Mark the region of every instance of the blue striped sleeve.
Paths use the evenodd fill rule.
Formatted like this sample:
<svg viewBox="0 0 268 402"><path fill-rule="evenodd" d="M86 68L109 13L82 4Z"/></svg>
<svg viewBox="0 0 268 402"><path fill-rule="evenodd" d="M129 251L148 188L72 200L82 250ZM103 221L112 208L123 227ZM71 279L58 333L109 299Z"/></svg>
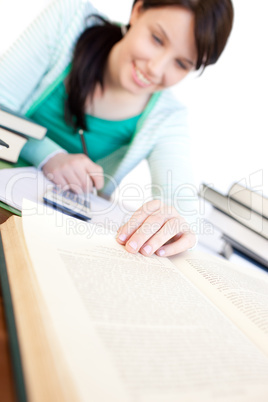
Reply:
<svg viewBox="0 0 268 402"><path fill-rule="evenodd" d="M50 3L5 53L0 57L0 103L10 108L15 111L21 111L24 105L31 100L39 86L42 79L46 77L50 71L60 58L64 48L66 47L66 35L72 37L71 29L73 20L77 23L75 16L81 14L85 7L85 2L82 0L55 0ZM93 10L93 6L88 6L88 8Z"/></svg>
<svg viewBox="0 0 268 402"><path fill-rule="evenodd" d="M37 140L32 138L27 141L22 150L20 154L20 157L25 160L29 163L36 167L38 167L44 160L48 158L48 156L53 154L57 151L61 151L66 152L60 146L49 138L45 136L45 138L41 140Z"/></svg>

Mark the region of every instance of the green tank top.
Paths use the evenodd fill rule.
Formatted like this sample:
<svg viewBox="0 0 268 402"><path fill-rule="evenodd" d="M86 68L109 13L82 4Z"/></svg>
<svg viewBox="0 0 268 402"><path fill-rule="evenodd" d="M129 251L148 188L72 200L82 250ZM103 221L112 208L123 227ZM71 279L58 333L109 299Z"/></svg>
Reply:
<svg viewBox="0 0 268 402"><path fill-rule="evenodd" d="M87 114L86 119L88 130L84 132L84 136L89 156L91 160L96 161L111 154L121 146L129 144L135 132L137 123L141 115L135 116L131 118L123 120L107 120L95 117ZM74 131L73 127L69 126L66 122L64 116L64 105L67 96L63 80L40 105L31 116L31 119L44 126L48 129L47 136L58 144L70 153L83 153L83 148L79 132Z"/></svg>

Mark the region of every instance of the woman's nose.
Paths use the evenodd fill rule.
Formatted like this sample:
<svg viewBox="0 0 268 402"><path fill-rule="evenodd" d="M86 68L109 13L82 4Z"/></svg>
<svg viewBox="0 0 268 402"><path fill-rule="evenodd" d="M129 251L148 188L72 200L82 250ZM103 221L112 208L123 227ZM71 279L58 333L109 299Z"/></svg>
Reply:
<svg viewBox="0 0 268 402"><path fill-rule="evenodd" d="M151 77L158 80L162 79L163 76L166 71L168 66L167 59L164 55L160 55L158 56L153 58L149 60L147 64L148 74Z"/></svg>

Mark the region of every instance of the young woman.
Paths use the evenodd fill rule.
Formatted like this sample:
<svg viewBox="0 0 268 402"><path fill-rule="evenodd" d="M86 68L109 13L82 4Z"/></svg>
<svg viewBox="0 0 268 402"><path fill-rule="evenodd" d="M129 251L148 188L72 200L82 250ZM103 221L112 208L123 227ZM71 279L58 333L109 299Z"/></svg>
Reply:
<svg viewBox="0 0 268 402"><path fill-rule="evenodd" d="M119 231L117 239L131 253L140 252L145 255L169 256L193 247L196 241L187 217L194 214L189 199L189 188L192 182L185 108L174 99L167 88L181 81L186 75L195 70L201 70L217 61L225 46L232 27L233 17L233 8L230 0L135 0L133 6L128 26L121 26L104 20L90 3L84 0L55 0L26 31L12 48L0 60L0 103L14 110L20 111L48 128L47 137L42 141L29 141L22 150L21 157L38 167L58 185L68 186L75 191L87 191L93 184L105 197L110 196L125 175L145 157L148 161L152 178L152 191L154 200L145 203Z"/></svg>

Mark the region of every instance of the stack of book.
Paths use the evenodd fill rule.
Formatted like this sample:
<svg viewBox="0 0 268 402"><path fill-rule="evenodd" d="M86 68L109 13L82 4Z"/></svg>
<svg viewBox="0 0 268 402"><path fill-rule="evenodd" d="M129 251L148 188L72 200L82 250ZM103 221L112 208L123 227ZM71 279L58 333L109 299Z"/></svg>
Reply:
<svg viewBox="0 0 268 402"><path fill-rule="evenodd" d="M235 249L268 268L268 198L243 186L239 183L234 183L231 187L227 195L222 194L210 186L203 184L199 195L213 206L206 219L209 222L216 228L222 232L222 237Z"/></svg>
<svg viewBox="0 0 268 402"><path fill-rule="evenodd" d="M29 138L33 138L39 140L45 136L47 129L22 115L15 113L9 109L0 105L0 138L1 142L0 151L0 159L13 163L15 163L18 161L19 155L23 147Z"/></svg>

